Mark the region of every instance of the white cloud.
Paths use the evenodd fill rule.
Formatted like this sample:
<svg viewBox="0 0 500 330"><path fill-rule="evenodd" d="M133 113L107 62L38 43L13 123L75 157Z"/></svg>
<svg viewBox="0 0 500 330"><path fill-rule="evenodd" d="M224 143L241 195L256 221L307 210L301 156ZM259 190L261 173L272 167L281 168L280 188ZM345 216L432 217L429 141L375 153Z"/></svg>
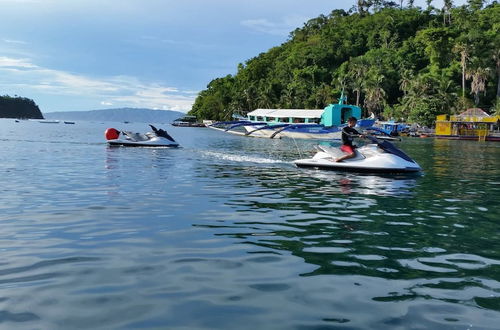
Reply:
<svg viewBox="0 0 500 330"><path fill-rule="evenodd" d="M97 100L95 104L180 110L178 111L186 111L190 110L196 96L194 91L182 91L175 87L165 86L160 83L143 82L134 77L124 76L102 77L89 77L73 73L45 68L35 65L27 58L18 58L0 57L0 90L14 87L18 90L17 94L22 94L22 90L32 90L57 97L57 95L66 96L84 97ZM103 99L107 101L98 101Z"/></svg>
<svg viewBox="0 0 500 330"><path fill-rule="evenodd" d="M288 36L290 32L301 26L308 20L306 17L294 15L285 17L280 21L270 21L264 18L247 20L242 21L241 24L242 25L256 31L263 33L282 36Z"/></svg>
<svg viewBox="0 0 500 330"><path fill-rule="evenodd" d="M32 69L37 68L37 66L29 62L29 60L20 58L18 59L0 56L0 69L5 68L14 70L19 69L34 68Z"/></svg>
<svg viewBox="0 0 500 330"><path fill-rule="evenodd" d="M27 44L27 42L19 40L6 39L2 39L3 42L13 44Z"/></svg>
<svg viewBox="0 0 500 330"><path fill-rule="evenodd" d="M50 1L44 0L0 0L0 4L4 3L8 4L11 3L28 4L39 4L48 2Z"/></svg>

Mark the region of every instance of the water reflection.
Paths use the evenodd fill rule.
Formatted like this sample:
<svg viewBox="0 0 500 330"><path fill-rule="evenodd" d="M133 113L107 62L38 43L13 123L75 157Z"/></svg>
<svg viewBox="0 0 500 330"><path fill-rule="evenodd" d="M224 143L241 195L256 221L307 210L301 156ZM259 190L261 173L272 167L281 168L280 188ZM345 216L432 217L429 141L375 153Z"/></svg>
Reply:
<svg viewBox="0 0 500 330"><path fill-rule="evenodd" d="M302 175L321 180L324 180L330 183L333 192L339 192L345 194L381 195L380 196L390 195L402 197L413 194L417 181L420 176L415 174L409 175L374 175L347 173L339 173L331 171L305 170L301 170Z"/></svg>
<svg viewBox="0 0 500 330"><path fill-rule="evenodd" d="M173 134L185 147L179 150L130 149L126 148L108 149L102 141L103 126L87 125L90 144L31 142L2 141L3 173L0 248L3 257L0 267L1 296L0 324L8 328L165 328L232 329L236 323L240 328L315 329L321 328L382 329L415 328L449 329L460 328L494 329L500 316L499 212L498 199L500 188L497 165L499 153L488 144L471 145L484 169L465 173L451 164L459 154L459 147L420 139L410 140L404 149L425 168L423 177L377 176L297 169L291 162L308 146L306 142L272 141L232 137L212 131L180 129ZM76 134L68 129L67 141Z"/></svg>
<svg viewBox="0 0 500 330"><path fill-rule="evenodd" d="M403 281L407 287L373 295L372 299L379 301L410 301L424 297L431 298L438 301L460 303L460 299L481 301L491 307L495 305L495 301L483 301L500 286L497 280L481 283L482 292L475 292L476 280L468 280L482 277L486 268L499 266L496 258L487 258L476 252L480 235L491 236L492 223L484 222L480 224L470 222L466 205L460 205L460 200L451 198L455 193L448 183L427 175L368 175L296 169L289 163L235 163L233 158L224 164L211 164L204 173L218 182L216 199L231 209L229 213L211 213L203 215L193 226L212 230L214 236L235 239L240 243L262 249L260 253L295 256L313 268L299 274L304 277L339 276L353 274L393 281ZM457 284L465 288L456 300L442 294L449 284L444 278L454 277ZM476 242L468 246L477 253L460 254L469 243L467 238L457 245L457 237L468 237L472 225ZM436 189L423 188L424 184ZM468 189L473 190L479 187L475 186Z"/></svg>

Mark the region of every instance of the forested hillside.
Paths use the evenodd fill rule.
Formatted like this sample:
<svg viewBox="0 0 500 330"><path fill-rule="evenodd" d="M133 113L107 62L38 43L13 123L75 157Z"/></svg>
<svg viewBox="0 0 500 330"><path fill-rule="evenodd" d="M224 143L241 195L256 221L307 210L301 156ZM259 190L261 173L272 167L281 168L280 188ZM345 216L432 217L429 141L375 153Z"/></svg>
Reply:
<svg viewBox="0 0 500 330"><path fill-rule="evenodd" d="M0 118L12 118L35 119L43 119L43 116L39 108L33 100L27 98L21 97L12 97L5 95L7 96L0 96Z"/></svg>
<svg viewBox="0 0 500 330"><path fill-rule="evenodd" d="M452 0L444 0L444 8L433 8L431 0L427 0L427 9L415 8L411 0L407 4L373 0L369 1L359 0L357 6L349 11L333 10L329 16L321 16L309 21L291 33L288 41L239 65L236 74L212 80L204 91L200 92L190 113L204 119L227 120L235 113L243 114L257 108L323 108L331 102L336 102L343 89L347 95L349 103L361 105L365 113L372 112L386 118L396 118L431 126L437 114L456 113L473 106L480 107L488 112L499 112L500 84L500 5L479 0L469 0L466 5L455 7Z"/></svg>

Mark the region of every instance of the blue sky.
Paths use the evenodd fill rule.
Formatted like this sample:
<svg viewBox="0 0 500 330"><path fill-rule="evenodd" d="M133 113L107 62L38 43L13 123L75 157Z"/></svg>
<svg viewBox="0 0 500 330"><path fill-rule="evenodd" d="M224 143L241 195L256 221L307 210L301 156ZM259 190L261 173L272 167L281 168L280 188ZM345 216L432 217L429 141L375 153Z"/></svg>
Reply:
<svg viewBox="0 0 500 330"><path fill-rule="evenodd" d="M286 41L289 33L310 19L322 14L327 15L334 9L349 9L355 1L324 0L101 0L0 0L0 95L17 95L33 99L43 112L87 110L124 107L163 109L188 112L196 96L212 79L235 73L237 65ZM432 5L439 7L436 1Z"/></svg>

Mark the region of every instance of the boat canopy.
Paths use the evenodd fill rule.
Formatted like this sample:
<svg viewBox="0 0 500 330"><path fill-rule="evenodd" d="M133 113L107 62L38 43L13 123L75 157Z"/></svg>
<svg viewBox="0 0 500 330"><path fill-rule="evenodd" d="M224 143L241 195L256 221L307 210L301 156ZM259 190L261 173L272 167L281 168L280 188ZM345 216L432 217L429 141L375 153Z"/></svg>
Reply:
<svg viewBox="0 0 500 330"><path fill-rule="evenodd" d="M324 110L320 109L257 109L250 112L246 115L248 116L271 117L278 118L320 118Z"/></svg>
<svg viewBox="0 0 500 330"><path fill-rule="evenodd" d="M461 118L468 117L477 117L479 118L490 117L490 115L486 113L486 112L479 108L470 108L463 112L458 115L457 117Z"/></svg>
<svg viewBox="0 0 500 330"><path fill-rule="evenodd" d="M347 123L348 117L354 117L357 119L361 119L361 108L357 106L353 105L339 104L330 104L325 108L321 117L321 124L327 127L338 126Z"/></svg>

